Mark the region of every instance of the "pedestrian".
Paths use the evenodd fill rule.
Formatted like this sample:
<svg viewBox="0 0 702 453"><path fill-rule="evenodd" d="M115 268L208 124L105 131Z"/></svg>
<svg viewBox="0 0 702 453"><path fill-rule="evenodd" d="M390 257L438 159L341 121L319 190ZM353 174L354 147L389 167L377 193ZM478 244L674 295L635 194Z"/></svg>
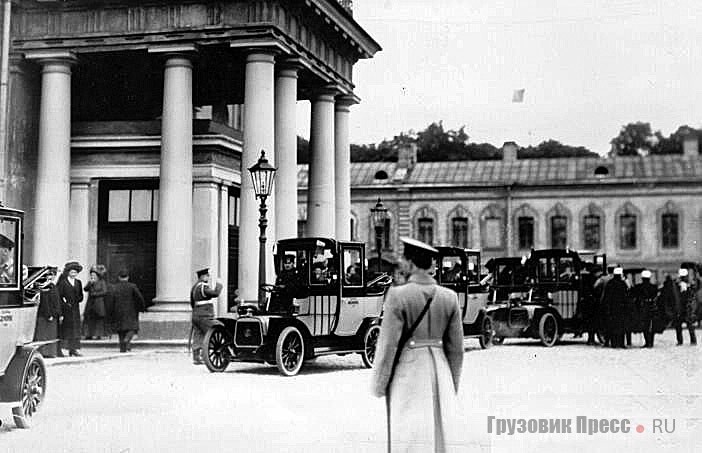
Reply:
<svg viewBox="0 0 702 453"><path fill-rule="evenodd" d="M672 323L675 328L676 332L677 345L683 345L682 325L685 323L689 332L691 346L697 344L694 323L696 321L697 301L696 288L688 282L688 270L685 268L680 268L678 272L678 279L664 287L662 294L666 308L672 319Z"/></svg>
<svg viewBox="0 0 702 453"><path fill-rule="evenodd" d="M631 274L624 280L627 286L627 296L623 315L623 319L625 330L625 343L627 347L632 347L632 333L636 333L640 332L640 314L636 302L636 298L633 290L635 285L633 280L634 276Z"/></svg>
<svg viewBox="0 0 702 453"><path fill-rule="evenodd" d="M61 304L56 285L58 274L54 267L53 272L47 280L46 284L40 289L39 302L34 341L57 341L59 332L58 327L61 320L63 319L61 313ZM44 357L51 358L56 357L58 353L58 346L56 342L40 346L39 351Z"/></svg>
<svg viewBox="0 0 702 453"><path fill-rule="evenodd" d="M606 282L603 289L603 300L604 304L607 308L607 336L610 342L611 348L625 348L626 312L628 292L627 284L623 281L623 270L620 266L614 269L612 279Z"/></svg>
<svg viewBox="0 0 702 453"><path fill-rule="evenodd" d="M605 285L612 279L615 266L607 266L607 272L600 275L595 282L593 288L593 294L597 311L596 316L596 324L603 341L603 346L607 347L611 346L611 339L609 338L609 334L608 319L609 321L608 307L603 298Z"/></svg>
<svg viewBox="0 0 702 453"><path fill-rule="evenodd" d="M61 343L57 352L59 357L63 357L62 349L67 348L70 356L79 357L83 355L78 352L80 348L81 328L81 317L79 304L84 300L82 281L77 278L78 273L82 271L82 267L78 262L72 261L65 264L63 272L59 278L57 286L63 318L59 328Z"/></svg>
<svg viewBox="0 0 702 453"><path fill-rule="evenodd" d="M84 289L88 292L88 297L84 313L84 328L86 339L95 339L99 340L106 335L105 323L106 311L106 300L108 293L108 286L105 278L107 270L104 265L99 264L91 267L90 272L90 280L86 285Z"/></svg>
<svg viewBox="0 0 702 453"><path fill-rule="evenodd" d="M463 360L463 335L461 313L456 293L449 289L439 286L431 276L435 266L433 262L439 251L425 243L408 238L400 238L404 245L404 258L407 262L410 275L407 284L390 288L386 296L373 373L372 391L375 396L386 398L388 438L388 451L444 452L465 429L461 424L465 422L460 415L457 396Z"/></svg>
<svg viewBox="0 0 702 453"><path fill-rule="evenodd" d="M598 330L598 325L597 318L599 301L595 294L595 290L594 286L596 282L600 277L602 273L601 267L596 265L585 266L585 270L581 274L581 279L582 295L577 307L579 309L582 322L582 326L580 330L587 333L587 345L596 345L596 334Z"/></svg>
<svg viewBox="0 0 702 453"><path fill-rule="evenodd" d="M218 282L213 290L209 285L210 276L208 267L196 272L198 280L191 290L190 299L192 311L192 347L193 363L197 365L203 364L203 357L202 353L204 337L207 330L215 324L214 319L214 306L211 299L219 296L222 289L222 284Z"/></svg>
<svg viewBox="0 0 702 453"><path fill-rule="evenodd" d="M664 311L660 303L660 299L658 296L658 288L651 281L652 273L648 270L644 270L641 274L642 282L638 284L634 287L633 292L640 317L640 323L638 330L643 332L645 343L644 348L653 348L654 344L654 337L656 333L662 333L666 325Z"/></svg>
<svg viewBox="0 0 702 453"><path fill-rule="evenodd" d="M139 313L145 311L145 302L141 293L136 284L129 282L129 273L127 269L123 267L118 274L118 282L111 287L112 304L110 317L113 330L117 332L119 338L120 352L124 353L131 350L131 341L138 332L139 326Z"/></svg>

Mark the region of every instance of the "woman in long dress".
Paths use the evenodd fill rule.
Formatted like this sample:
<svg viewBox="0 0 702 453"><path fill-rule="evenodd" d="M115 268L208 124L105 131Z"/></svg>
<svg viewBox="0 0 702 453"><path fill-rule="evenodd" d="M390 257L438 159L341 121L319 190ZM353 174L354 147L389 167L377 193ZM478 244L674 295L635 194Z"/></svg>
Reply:
<svg viewBox="0 0 702 453"><path fill-rule="evenodd" d="M63 356L62 348L68 348L70 356L82 356L78 351L80 349L81 327L81 318L79 305L83 298L83 292L82 283L77 277L78 273L82 270L82 266L76 262L68 262L64 267L64 271L59 279L57 286L63 317L59 330L59 338L62 340L58 351L58 356Z"/></svg>
<svg viewBox="0 0 702 453"><path fill-rule="evenodd" d="M433 259L439 251L423 243L407 238L400 238L404 244L404 255L408 263L410 276L406 284L390 288L385 299L381 331L377 346L373 377L373 393L379 397L386 396L388 414L388 450L394 452L425 452L466 451L466 444L459 441L465 436L465 420L460 420L461 414L457 396L463 360L463 334L461 314L456 293L437 284L433 277ZM399 360L393 374L392 367L401 335L413 325L422 312L429 298L433 298L426 313L400 353Z"/></svg>
<svg viewBox="0 0 702 453"><path fill-rule="evenodd" d="M106 299L108 292L108 288L107 283L104 278L107 270L104 265L91 266L90 273L90 280L85 286L84 290L88 292L88 298L84 313L84 327L86 339L101 339L101 337L106 335L105 323L106 311Z"/></svg>

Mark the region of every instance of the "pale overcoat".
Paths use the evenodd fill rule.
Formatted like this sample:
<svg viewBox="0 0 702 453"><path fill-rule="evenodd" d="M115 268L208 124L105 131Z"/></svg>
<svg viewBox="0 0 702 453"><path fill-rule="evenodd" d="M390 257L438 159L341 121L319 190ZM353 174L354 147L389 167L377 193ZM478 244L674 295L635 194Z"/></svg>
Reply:
<svg viewBox="0 0 702 453"><path fill-rule="evenodd" d="M437 285L435 280L426 274L414 273L405 285L390 288L385 300L381 330L377 346L373 377L373 393L377 396L386 396L389 401L391 451L396 452L442 452L456 449L460 451L459 439L465 438L465 433L460 432L462 423L457 395L463 360L463 333L460 309L456 292ZM433 295L433 301L428 311L403 350L392 380L390 378L392 364L402 332L408 330L421 313L428 298Z"/></svg>

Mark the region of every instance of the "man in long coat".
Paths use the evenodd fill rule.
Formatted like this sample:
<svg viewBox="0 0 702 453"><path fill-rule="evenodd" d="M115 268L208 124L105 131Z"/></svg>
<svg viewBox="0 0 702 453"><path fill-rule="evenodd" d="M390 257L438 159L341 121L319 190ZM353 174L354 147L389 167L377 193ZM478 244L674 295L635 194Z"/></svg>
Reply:
<svg viewBox="0 0 702 453"><path fill-rule="evenodd" d="M611 280L606 283L603 290L603 300L604 304L607 308L607 324L608 336L612 348L625 348L624 342L625 338L627 304L628 288L623 279L623 268L617 267Z"/></svg>
<svg viewBox="0 0 702 453"><path fill-rule="evenodd" d="M639 330L643 332L646 348L653 348L654 344L654 337L656 333L662 333L665 327L665 319L664 310L659 302L658 293L658 288L651 281L652 273L648 270L644 270L641 275L642 282L636 285L633 290L633 295L636 301L637 307L640 314L640 321Z"/></svg>
<svg viewBox="0 0 702 453"><path fill-rule="evenodd" d="M410 274L407 284L389 289L384 305L382 325L377 347L374 368L372 390L377 397L385 396L388 410L388 443L390 451L446 452L451 444L464 449L466 444L459 445L455 443L463 434L465 422L459 412L457 395L463 360L463 334L460 308L456 293L438 285L431 275L434 266L432 260L437 250L425 244L406 238L400 238L406 244L404 253L409 262ZM400 337L419 317L430 297L432 302L424 317L405 346L400 352L399 361L393 374L392 368Z"/></svg>
<svg viewBox="0 0 702 453"><path fill-rule="evenodd" d="M111 291L112 295L111 314L110 318L113 326L113 330L117 332L119 337L120 352L127 352L131 350L130 342L139 329L139 313L145 310L145 302L143 297L136 284L129 282L129 275L127 269L121 269L118 275L118 282L112 286Z"/></svg>
<svg viewBox="0 0 702 453"><path fill-rule="evenodd" d="M192 343L193 363L197 365L203 364L202 350L203 348L204 336L209 328L214 325L214 306L211 299L218 297L223 287L221 283L217 281L215 289L210 288L209 283L209 268L199 270L196 274L199 279L192 288L190 298L192 313Z"/></svg>
<svg viewBox="0 0 702 453"><path fill-rule="evenodd" d="M82 271L82 266L76 262L69 262L64 266L64 270L57 284L57 290L61 304L61 310L63 317L59 330L59 338L62 340L58 350L58 356L63 357L62 348L69 348L69 356L82 356L78 351L80 348L80 340L82 332L81 323L81 318L79 305L84 299L82 283L77 277L78 273Z"/></svg>
<svg viewBox="0 0 702 453"><path fill-rule="evenodd" d="M683 344L683 337L682 326L685 322L689 333L691 345L696 345L697 341L695 331L694 324L696 320L697 304L696 289L689 281L688 270L682 267L678 272L678 278L665 293L666 305L672 308L672 323L676 330L676 337L678 346Z"/></svg>

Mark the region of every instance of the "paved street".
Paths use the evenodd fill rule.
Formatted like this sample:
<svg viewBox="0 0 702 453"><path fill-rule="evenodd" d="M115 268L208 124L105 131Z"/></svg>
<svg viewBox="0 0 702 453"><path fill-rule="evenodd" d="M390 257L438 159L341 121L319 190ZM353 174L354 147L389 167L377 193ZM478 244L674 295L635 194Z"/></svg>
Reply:
<svg viewBox="0 0 702 453"><path fill-rule="evenodd" d="M225 374L210 374L205 368L192 366L184 352L144 351L110 360L49 366L49 394L32 430L15 429L7 407L1 407L0 448L3 452L210 452L384 452L384 404L369 395L370 371L362 368L359 356L321 358L305 366L301 375L293 378L281 378L275 368L252 364L232 364ZM503 346L481 351L474 340L467 340L461 396L470 415L465 417L466 429L495 452L654 451L694 452L702 449L702 349L689 346L675 347L673 331L666 331L654 350L636 349L622 351L588 347L578 340L546 350L535 342L510 340ZM631 432L625 434L543 433L503 434L487 433L489 415L499 418L528 419L552 417L573 419L572 431L576 430L576 417L630 419ZM652 434L653 418L667 419L669 431L675 419L675 432ZM642 434L634 430L639 424L645 428Z"/></svg>

